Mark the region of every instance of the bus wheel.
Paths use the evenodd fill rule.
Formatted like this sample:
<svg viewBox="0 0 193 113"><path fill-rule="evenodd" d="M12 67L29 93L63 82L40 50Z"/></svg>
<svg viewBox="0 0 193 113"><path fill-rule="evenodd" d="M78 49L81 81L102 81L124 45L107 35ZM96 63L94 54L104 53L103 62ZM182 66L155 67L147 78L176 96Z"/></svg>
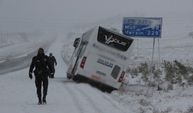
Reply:
<svg viewBox="0 0 193 113"><path fill-rule="evenodd" d="M80 82L80 78L78 76L74 76L72 79L76 82L79 83Z"/></svg>
<svg viewBox="0 0 193 113"><path fill-rule="evenodd" d="M73 77L71 75L67 73L67 78L70 79Z"/></svg>
<svg viewBox="0 0 193 113"><path fill-rule="evenodd" d="M110 93L115 89L111 88L108 88L107 87L106 92Z"/></svg>

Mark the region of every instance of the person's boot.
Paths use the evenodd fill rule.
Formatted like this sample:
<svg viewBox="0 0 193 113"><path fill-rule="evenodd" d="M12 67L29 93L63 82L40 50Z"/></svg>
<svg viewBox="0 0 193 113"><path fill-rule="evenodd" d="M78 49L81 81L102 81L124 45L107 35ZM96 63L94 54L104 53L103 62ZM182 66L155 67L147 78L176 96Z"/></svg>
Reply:
<svg viewBox="0 0 193 113"><path fill-rule="evenodd" d="M43 97L43 104L47 104L46 97Z"/></svg>
<svg viewBox="0 0 193 113"><path fill-rule="evenodd" d="M38 104L41 105L42 103L42 101L40 97L39 100Z"/></svg>

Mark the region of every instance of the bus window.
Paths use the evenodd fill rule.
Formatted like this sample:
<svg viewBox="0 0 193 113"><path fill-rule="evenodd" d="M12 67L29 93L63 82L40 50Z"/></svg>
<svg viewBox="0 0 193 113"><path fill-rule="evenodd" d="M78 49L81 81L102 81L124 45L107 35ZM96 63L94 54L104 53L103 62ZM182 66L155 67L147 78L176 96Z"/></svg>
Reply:
<svg viewBox="0 0 193 113"><path fill-rule="evenodd" d="M74 41L73 45L76 49L77 48L80 41L80 38L76 38Z"/></svg>
<svg viewBox="0 0 193 113"><path fill-rule="evenodd" d="M111 76L115 79L117 79L119 73L121 68L117 65L115 65L111 73Z"/></svg>
<svg viewBox="0 0 193 113"><path fill-rule="evenodd" d="M98 41L103 44L112 48L114 48L125 52L125 51L129 50L128 49L131 45L133 41L133 39L123 37L123 36L113 33L101 27L100 26L98 32L97 41Z"/></svg>

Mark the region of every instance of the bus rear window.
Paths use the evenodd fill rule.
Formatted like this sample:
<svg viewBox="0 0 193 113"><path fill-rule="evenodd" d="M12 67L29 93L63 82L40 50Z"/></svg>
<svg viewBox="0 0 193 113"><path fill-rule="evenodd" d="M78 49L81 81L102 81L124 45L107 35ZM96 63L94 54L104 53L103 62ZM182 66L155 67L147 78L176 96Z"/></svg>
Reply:
<svg viewBox="0 0 193 113"><path fill-rule="evenodd" d="M121 68L117 65L115 65L111 73L111 76L115 79L117 79L119 73Z"/></svg>
<svg viewBox="0 0 193 113"><path fill-rule="evenodd" d="M116 34L105 29L101 27L99 27L97 39L99 42L107 46L123 51L127 51L131 44L132 44L133 40L134 39L127 38L121 35Z"/></svg>

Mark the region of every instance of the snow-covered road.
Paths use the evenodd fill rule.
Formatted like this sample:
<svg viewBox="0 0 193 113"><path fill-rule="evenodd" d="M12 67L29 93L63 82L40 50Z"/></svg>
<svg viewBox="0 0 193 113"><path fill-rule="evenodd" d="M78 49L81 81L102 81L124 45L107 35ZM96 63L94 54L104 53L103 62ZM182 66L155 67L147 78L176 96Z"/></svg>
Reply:
<svg viewBox="0 0 193 113"><path fill-rule="evenodd" d="M54 42L50 48L47 54L51 51L56 58L58 63L56 67L56 71L55 78L49 80L49 84L47 100L47 105L37 105L38 100L36 96L36 90L34 82L34 77L31 81L28 77L28 73L29 67L24 69L13 72L8 73L0 76L0 113L65 113L121 113L130 113L128 110L124 111L123 107L108 94L102 92L94 88L87 84L79 83L79 84L67 79L66 76L66 65L63 60L61 56L61 52L63 48L63 42L59 39Z"/></svg>
<svg viewBox="0 0 193 113"><path fill-rule="evenodd" d="M4 74L8 72L11 72L17 70L22 69L29 65L33 56L37 54L37 52L36 52L39 47L43 47L46 52L47 50L54 39L53 39L50 37L43 36L45 37L41 37L38 39L34 39L33 41L21 42L17 44L13 43L13 44L3 48L0 48L0 74ZM31 37L34 38L38 38L36 37Z"/></svg>

